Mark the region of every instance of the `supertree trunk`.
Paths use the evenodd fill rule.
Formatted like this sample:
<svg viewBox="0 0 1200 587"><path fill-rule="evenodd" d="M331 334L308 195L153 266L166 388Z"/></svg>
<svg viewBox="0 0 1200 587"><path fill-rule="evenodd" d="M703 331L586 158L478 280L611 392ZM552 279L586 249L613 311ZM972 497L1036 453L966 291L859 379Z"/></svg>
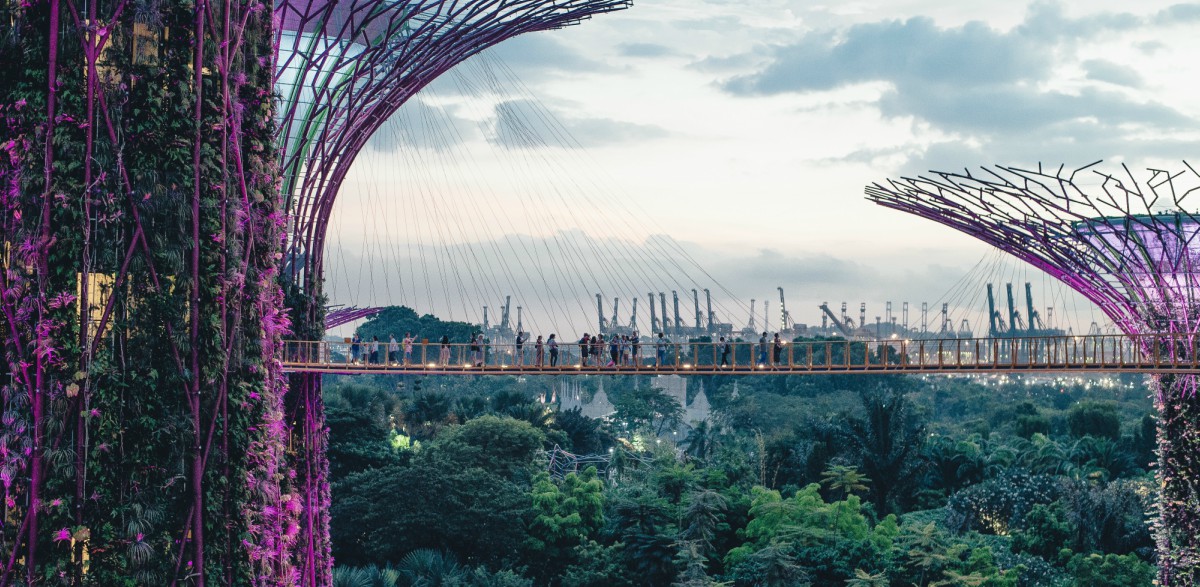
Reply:
<svg viewBox="0 0 1200 587"><path fill-rule="evenodd" d="M272 94L272 13L258 1L202 0L192 3L121 0L46 0L37 2L0 1L0 65L0 338L8 380L0 389L0 477L5 495L3 518L16 522L0 526L0 583L107 585L297 584L287 552L298 531L299 503L287 485L280 341L288 326L278 274L285 224L279 200Z"/></svg>
<svg viewBox="0 0 1200 587"><path fill-rule="evenodd" d="M1155 537L1159 554L1160 584L1169 587L1194 586L1200 578L1200 397L1197 392L1200 375L1155 375L1154 381L1159 418L1158 425L1158 467L1156 474L1159 484L1158 514L1155 523Z"/></svg>

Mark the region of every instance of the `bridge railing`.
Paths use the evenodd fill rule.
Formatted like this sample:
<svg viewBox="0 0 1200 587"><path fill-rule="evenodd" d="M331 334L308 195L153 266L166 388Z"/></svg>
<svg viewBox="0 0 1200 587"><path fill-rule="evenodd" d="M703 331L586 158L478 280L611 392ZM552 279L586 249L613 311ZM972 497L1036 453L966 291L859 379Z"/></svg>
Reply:
<svg viewBox="0 0 1200 587"><path fill-rule="evenodd" d="M487 344L416 342L408 353L402 345L393 353L386 342L357 344L334 341L287 341L284 368L295 371L355 372L359 371L436 372L481 370L486 371L610 372L617 371L699 371L733 373L753 373L785 370L791 372L847 372L1079 370L1200 370L1200 339L1194 335L1117 335L954 339L893 339L866 341L840 339L785 341L777 347L769 340L765 348L756 341L714 342L641 342L637 345L596 348L575 343L559 343L556 352L546 345L539 352L534 344Z"/></svg>

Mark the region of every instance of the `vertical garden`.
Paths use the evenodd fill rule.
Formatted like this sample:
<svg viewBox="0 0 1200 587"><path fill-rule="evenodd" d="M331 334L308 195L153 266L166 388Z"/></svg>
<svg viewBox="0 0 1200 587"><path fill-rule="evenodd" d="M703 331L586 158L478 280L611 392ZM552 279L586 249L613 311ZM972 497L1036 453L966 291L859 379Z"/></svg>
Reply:
<svg viewBox="0 0 1200 587"><path fill-rule="evenodd" d="M271 5L251 1L78 0L2 0L0 8L0 338L3 350L0 409L0 476L4 498L0 542L0 584L149 585L294 584L295 571L289 567L300 505L285 467L286 429L281 405L284 382L278 366L281 333L287 328L276 271L284 222L277 206L277 159L273 142Z"/></svg>

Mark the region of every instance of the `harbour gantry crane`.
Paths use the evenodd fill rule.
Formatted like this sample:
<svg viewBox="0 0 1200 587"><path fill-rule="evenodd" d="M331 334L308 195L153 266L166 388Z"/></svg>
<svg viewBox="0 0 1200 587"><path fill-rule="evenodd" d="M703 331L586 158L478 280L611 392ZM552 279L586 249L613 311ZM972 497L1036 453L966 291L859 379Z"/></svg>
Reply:
<svg viewBox="0 0 1200 587"><path fill-rule="evenodd" d="M620 326L620 323L618 315L619 297L614 297L613 304L613 311L612 316L609 322L610 329L614 330Z"/></svg>
<svg viewBox="0 0 1200 587"><path fill-rule="evenodd" d="M513 335L510 324L511 295L507 296L502 310L501 322L498 328L498 334L502 337L509 337Z"/></svg>
<svg viewBox="0 0 1200 587"><path fill-rule="evenodd" d="M637 304L638 300L635 296L632 300L632 311L630 320L629 325L629 329L634 333L638 332L637 319Z"/></svg>
<svg viewBox="0 0 1200 587"><path fill-rule="evenodd" d="M651 329L652 333L662 332L660 324L655 312L655 299L653 293L648 293L650 314L651 316Z"/></svg>
<svg viewBox="0 0 1200 587"><path fill-rule="evenodd" d="M672 290L674 317L674 334L678 335L682 329L683 325L679 310L679 298L676 290Z"/></svg>
<svg viewBox="0 0 1200 587"><path fill-rule="evenodd" d="M699 304L698 290L693 288L692 291L694 300L695 320L694 334L699 335L702 330L702 317Z"/></svg>
<svg viewBox="0 0 1200 587"><path fill-rule="evenodd" d="M597 334L607 331L607 324L604 316L603 299L601 294L597 293L596 295L597 305L598 327Z"/></svg>
<svg viewBox="0 0 1200 587"><path fill-rule="evenodd" d="M829 308L827 302L823 302L819 307L822 311L840 332L841 332L846 336L851 336L851 328L847 327L843 322L839 320Z"/></svg>
<svg viewBox="0 0 1200 587"><path fill-rule="evenodd" d="M1023 321L1019 313L1015 308L1013 292L1013 288L1011 283L1006 283L1007 302L1008 306L1010 332L1015 334L1017 332L1026 329Z"/></svg>
<svg viewBox="0 0 1200 587"><path fill-rule="evenodd" d="M1026 281L1025 287L1028 323L1028 330L1032 335L1037 329L1045 330L1046 328L1042 322L1039 314L1034 308L1031 290L1031 284Z"/></svg>
<svg viewBox="0 0 1200 587"><path fill-rule="evenodd" d="M783 288L780 286L777 288L781 303L781 314L780 331L789 331L793 329L793 324L786 306Z"/></svg>
<svg viewBox="0 0 1200 587"><path fill-rule="evenodd" d="M660 333L664 333L670 329L669 318L667 311L667 306L664 292L660 292L659 297L661 304L661 319L662 325Z"/></svg>
<svg viewBox="0 0 1200 587"><path fill-rule="evenodd" d="M999 313L995 310L994 289L992 284L988 283L986 287L987 291L987 298L989 317L989 329L988 331L989 337L997 337L1001 332L999 325L1001 319Z"/></svg>
<svg viewBox="0 0 1200 587"><path fill-rule="evenodd" d="M710 333L714 331L715 325L714 314L712 308L710 289L706 288L702 291L704 291L706 299L707 323L707 328Z"/></svg>

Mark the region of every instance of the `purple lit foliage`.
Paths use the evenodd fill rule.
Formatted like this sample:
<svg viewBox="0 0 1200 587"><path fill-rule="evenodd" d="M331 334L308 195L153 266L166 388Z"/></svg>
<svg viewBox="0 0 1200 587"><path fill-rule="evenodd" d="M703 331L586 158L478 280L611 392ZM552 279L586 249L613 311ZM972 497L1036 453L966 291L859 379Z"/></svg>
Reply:
<svg viewBox="0 0 1200 587"><path fill-rule="evenodd" d="M12 383L2 388L0 479L6 488L5 519L17 522L0 526L1 585L56 576L70 583L225 584L295 585L287 560L254 567L259 544L279 544L295 536L296 499L286 492L286 439L279 402L284 390L278 357L285 328L277 270L285 224L279 207L270 64L273 49L269 6L256 1L188 4L120 0L52 1L0 4L0 19L12 25L0 51L0 225L0 344ZM224 479L255 479L246 487ZM187 463L182 471L164 463Z"/></svg>
<svg viewBox="0 0 1200 587"><path fill-rule="evenodd" d="M1140 183L1125 166L1117 173L1101 172L1094 163L1076 170L1029 170L1012 167L996 167L958 173L935 172L931 177L904 178L866 187L868 200L944 224L1003 250L1049 273L1091 300L1128 335L1164 333L1187 336L1188 344L1156 342L1153 336L1140 338L1144 352L1186 360L1195 358L1200 327L1200 223L1193 195L1200 187L1200 175L1186 162L1178 173L1152 169ZM1200 459L1200 397L1196 394L1199 376L1164 374L1153 377L1158 410L1158 476L1161 486L1155 528L1160 584L1173 587L1195 584L1200 578Z"/></svg>

